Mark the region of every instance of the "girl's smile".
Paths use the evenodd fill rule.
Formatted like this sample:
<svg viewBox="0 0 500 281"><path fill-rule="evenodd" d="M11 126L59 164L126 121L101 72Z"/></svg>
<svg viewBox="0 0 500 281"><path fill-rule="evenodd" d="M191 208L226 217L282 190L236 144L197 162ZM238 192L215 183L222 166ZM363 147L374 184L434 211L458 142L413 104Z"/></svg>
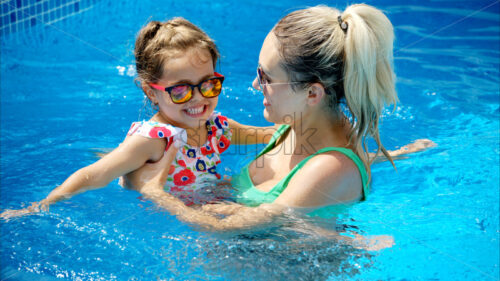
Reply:
<svg viewBox="0 0 500 281"><path fill-rule="evenodd" d="M200 104L202 105L197 105L193 106L183 109L184 112L188 117L193 118L198 118L204 116L208 108L208 105L204 104Z"/></svg>

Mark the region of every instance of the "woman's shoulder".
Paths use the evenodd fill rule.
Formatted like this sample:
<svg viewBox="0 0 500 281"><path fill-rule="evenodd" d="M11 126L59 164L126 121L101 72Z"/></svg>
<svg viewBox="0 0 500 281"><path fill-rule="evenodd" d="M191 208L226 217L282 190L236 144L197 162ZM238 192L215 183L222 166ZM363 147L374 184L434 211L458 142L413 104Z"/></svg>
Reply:
<svg viewBox="0 0 500 281"><path fill-rule="evenodd" d="M353 161L352 156L350 158L349 154L354 154L351 149L346 149L334 147L333 146L332 150L327 150L315 155L304 165L304 169L307 170L316 171L314 170L329 172L326 176L330 176L330 174L347 174L351 172L357 172L357 176L359 177L359 170L355 162Z"/></svg>
<svg viewBox="0 0 500 281"><path fill-rule="evenodd" d="M360 172L357 165L344 153L337 151L329 151L316 155L309 160L304 165L291 179L287 187L283 193L286 197L282 203L287 203L297 206L315 206L328 205L346 202L350 202L358 200L362 198L363 187Z"/></svg>

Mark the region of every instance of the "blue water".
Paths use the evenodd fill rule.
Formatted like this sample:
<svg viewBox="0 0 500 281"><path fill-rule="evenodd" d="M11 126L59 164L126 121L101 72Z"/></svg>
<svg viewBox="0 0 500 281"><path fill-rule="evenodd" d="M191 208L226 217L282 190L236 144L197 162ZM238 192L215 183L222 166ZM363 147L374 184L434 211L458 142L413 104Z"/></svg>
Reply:
<svg viewBox="0 0 500 281"><path fill-rule="evenodd" d="M419 138L431 138L438 147L396 162L397 172L387 163L373 165L373 192L367 201L354 206L339 221L365 235L392 235L396 246L379 252L365 252L305 233L299 226L266 229L256 232L217 234L204 232L185 224L138 197L138 193L120 188L116 181L105 188L80 195L51 207L51 212L0 222L1 245L0 263L2 280L52 280L58 278L77 280L429 280L499 280L499 123L500 7L498 1L406 1L404 6L398 1L365 1L385 10L396 28L395 64L400 102L395 110L386 109L381 130L383 142L390 150ZM43 198L74 171L95 161L95 150L115 147L121 142L130 124L145 115L142 92L133 83L133 45L136 32L149 20L183 16L204 29L216 41L222 54L219 71L226 76L225 90L217 109L243 123L266 125L262 112L262 96L251 88L261 43L276 21L293 9L318 4L314 1L285 1L261 3L246 0L221 2L207 1L128 1L124 3L103 0L87 12L46 27L10 35L1 40L0 209L16 209ZM229 175L243 165L256 149L233 149L224 162L224 173ZM314 222L329 228L332 220L319 220ZM339 8L345 8L345 2L337 2Z"/></svg>

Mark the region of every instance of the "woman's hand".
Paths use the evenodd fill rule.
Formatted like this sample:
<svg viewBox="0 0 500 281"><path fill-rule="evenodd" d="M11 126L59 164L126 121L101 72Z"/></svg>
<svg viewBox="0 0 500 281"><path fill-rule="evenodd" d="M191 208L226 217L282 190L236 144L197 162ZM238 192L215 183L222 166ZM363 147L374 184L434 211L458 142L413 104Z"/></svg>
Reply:
<svg viewBox="0 0 500 281"><path fill-rule="evenodd" d="M217 202L219 203L211 204L206 204L201 206L200 209L205 212L214 214L218 215L222 215L226 216L235 214L237 212L243 208L244 207L240 204L229 202Z"/></svg>
<svg viewBox="0 0 500 281"><path fill-rule="evenodd" d="M389 155L395 160L405 159L409 157L407 156L410 154L427 150L427 149L438 145L431 140L427 139L418 139L411 143L406 145L396 150L388 151ZM373 153L369 153L370 158L376 157L373 163L377 163L387 161L386 157L382 155L376 155Z"/></svg>
<svg viewBox="0 0 500 281"><path fill-rule="evenodd" d="M432 140L426 139L418 139L414 141L414 142L404 146L397 150L393 151L390 152L390 155L394 157L405 154L413 153L423 151L430 147L434 147L437 145Z"/></svg>
<svg viewBox="0 0 500 281"><path fill-rule="evenodd" d="M166 151L161 159L156 162L152 163L146 163L138 169L123 176L121 180L121 184L125 187L131 189L141 192L145 188L163 188L167 180L169 171L177 153L178 149L175 145L171 145L167 151Z"/></svg>

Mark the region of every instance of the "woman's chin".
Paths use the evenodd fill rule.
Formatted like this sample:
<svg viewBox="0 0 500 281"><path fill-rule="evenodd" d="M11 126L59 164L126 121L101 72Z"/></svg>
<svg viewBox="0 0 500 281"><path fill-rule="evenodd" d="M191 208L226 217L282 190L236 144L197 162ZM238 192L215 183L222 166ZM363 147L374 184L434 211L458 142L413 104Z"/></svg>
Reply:
<svg viewBox="0 0 500 281"><path fill-rule="evenodd" d="M266 108L263 111L263 115L265 119L269 122L274 123L272 119L270 114L269 113Z"/></svg>
<svg viewBox="0 0 500 281"><path fill-rule="evenodd" d="M283 118L280 117L275 114L271 111L268 110L267 107L266 107L263 112L263 115L265 119L269 122L276 124L283 124L284 122Z"/></svg>

